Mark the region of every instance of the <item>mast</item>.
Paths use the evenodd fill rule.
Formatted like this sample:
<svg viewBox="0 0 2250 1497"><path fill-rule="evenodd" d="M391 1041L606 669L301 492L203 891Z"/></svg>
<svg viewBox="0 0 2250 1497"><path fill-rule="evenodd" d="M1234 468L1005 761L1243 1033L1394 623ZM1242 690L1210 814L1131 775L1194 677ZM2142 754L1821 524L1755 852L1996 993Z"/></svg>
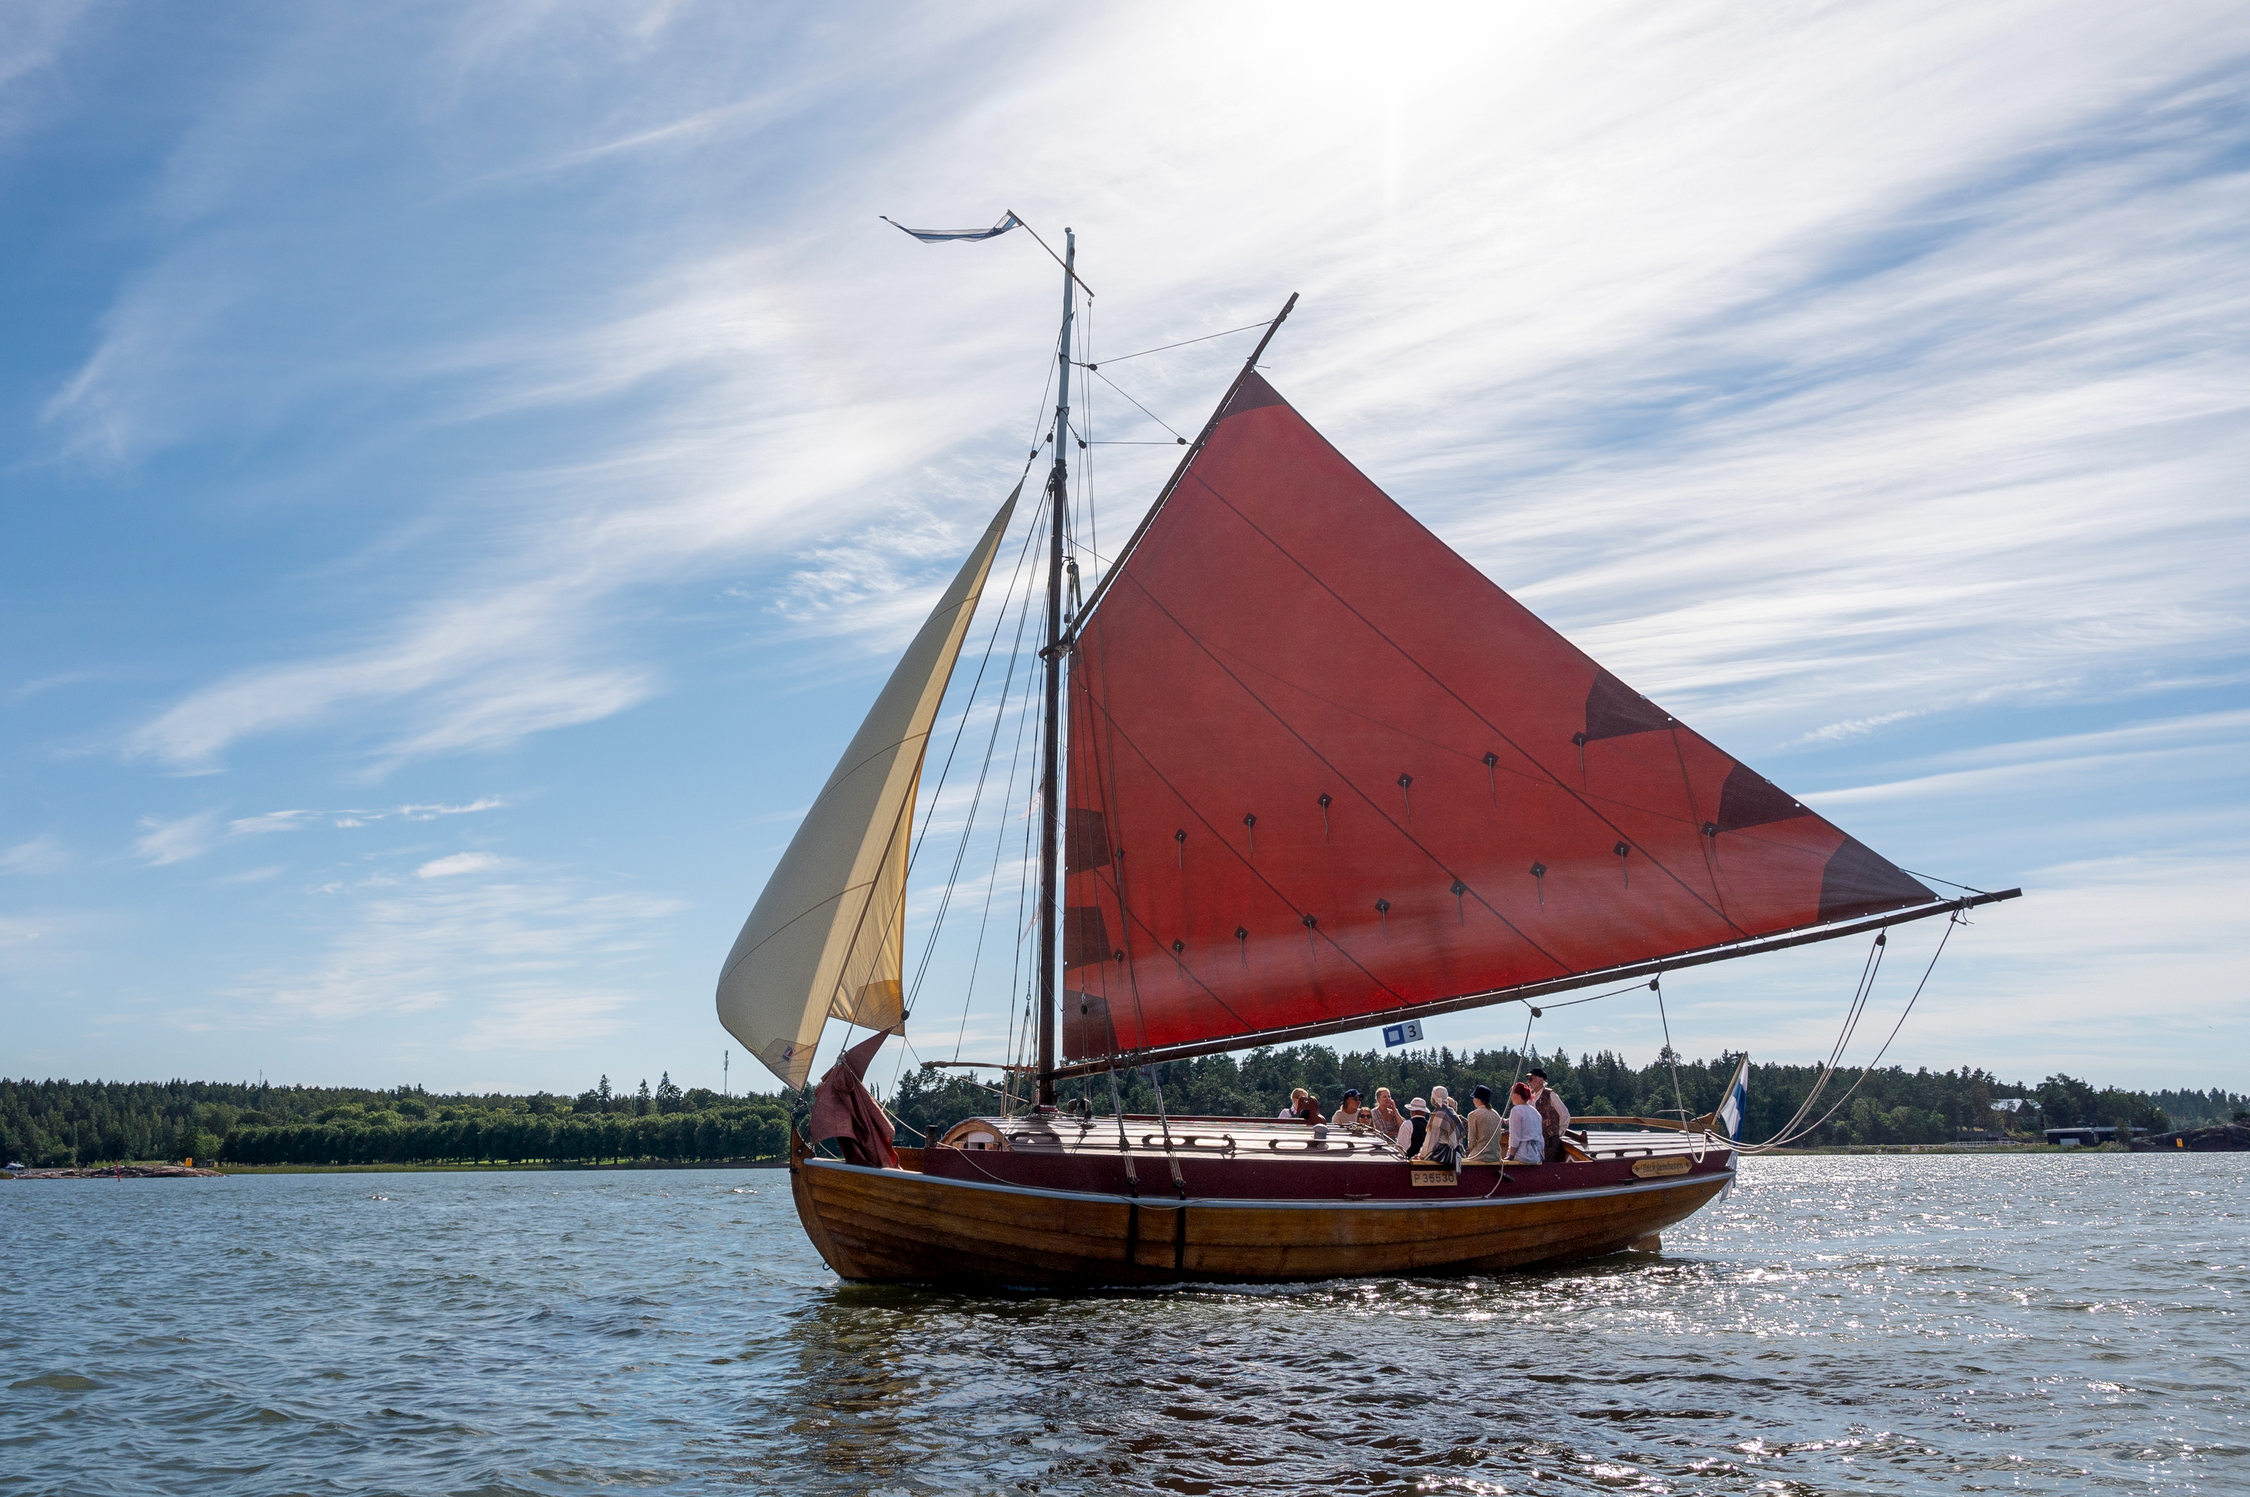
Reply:
<svg viewBox="0 0 2250 1497"><path fill-rule="evenodd" d="M1052 438L1053 461L1048 486L1051 499L1046 641L1042 653L1045 666L1042 744L1039 932L1037 968L1038 1041L1037 1104L1048 1107L1055 1104L1057 981L1057 854L1060 830L1059 771L1064 622L1062 610L1064 559L1063 537L1067 499L1066 451L1074 317L1075 232L1066 226L1062 322L1058 348L1058 394Z"/></svg>

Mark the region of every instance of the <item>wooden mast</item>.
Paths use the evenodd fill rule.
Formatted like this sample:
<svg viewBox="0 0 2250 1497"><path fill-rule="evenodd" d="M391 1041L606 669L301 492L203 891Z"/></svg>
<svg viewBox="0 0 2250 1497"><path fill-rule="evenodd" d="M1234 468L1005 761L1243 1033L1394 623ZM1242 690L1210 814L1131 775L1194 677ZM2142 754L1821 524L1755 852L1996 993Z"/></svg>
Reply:
<svg viewBox="0 0 2250 1497"><path fill-rule="evenodd" d="M1058 349L1058 394L1051 442L1053 460L1047 487L1051 498L1046 642L1042 654L1045 666L1042 741L1039 927L1037 966L1037 1105L1051 1108L1056 1102L1057 922L1057 854L1060 836L1059 768L1064 626L1063 611L1064 533L1067 499L1066 443L1070 436L1068 419L1075 299L1075 232L1066 226L1063 313Z"/></svg>

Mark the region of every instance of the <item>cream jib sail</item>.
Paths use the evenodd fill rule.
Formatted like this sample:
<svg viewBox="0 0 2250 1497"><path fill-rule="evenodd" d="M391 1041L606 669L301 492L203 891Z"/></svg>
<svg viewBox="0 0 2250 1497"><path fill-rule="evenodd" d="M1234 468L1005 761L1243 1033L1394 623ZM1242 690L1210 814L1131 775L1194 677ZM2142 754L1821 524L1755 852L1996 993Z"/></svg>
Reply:
<svg viewBox="0 0 2250 1497"><path fill-rule="evenodd" d="M927 740L1017 495L1011 493L900 661L777 865L730 952L717 987L717 1012L725 1028L792 1089L805 1085L823 1025L832 1015L868 1029L890 1029L903 1021L903 913L912 812Z"/></svg>

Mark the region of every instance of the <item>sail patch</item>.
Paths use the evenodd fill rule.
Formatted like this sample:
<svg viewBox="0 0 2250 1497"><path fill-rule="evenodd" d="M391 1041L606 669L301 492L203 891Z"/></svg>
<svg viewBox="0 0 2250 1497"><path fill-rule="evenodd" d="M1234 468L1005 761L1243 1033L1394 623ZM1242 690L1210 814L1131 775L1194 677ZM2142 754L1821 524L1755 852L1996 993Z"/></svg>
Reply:
<svg viewBox="0 0 2250 1497"><path fill-rule="evenodd" d="M1605 669L1598 668L1587 696L1584 739L1591 741L1662 729L1670 725L1671 718L1653 703L1633 690Z"/></svg>
<svg viewBox="0 0 2250 1497"><path fill-rule="evenodd" d="M1103 911L1098 905L1065 907L1063 926L1063 959L1066 967L1102 963L1109 960L1113 949L1110 943Z"/></svg>
<svg viewBox="0 0 2250 1497"><path fill-rule="evenodd" d="M1738 762L1729 774L1722 789L1716 827L1721 832L1762 825L1807 814L1803 806L1761 775Z"/></svg>
<svg viewBox="0 0 2250 1497"><path fill-rule="evenodd" d="M1824 869L1818 916L1823 922L1935 899L1934 893L1858 840L1847 836L1831 855Z"/></svg>

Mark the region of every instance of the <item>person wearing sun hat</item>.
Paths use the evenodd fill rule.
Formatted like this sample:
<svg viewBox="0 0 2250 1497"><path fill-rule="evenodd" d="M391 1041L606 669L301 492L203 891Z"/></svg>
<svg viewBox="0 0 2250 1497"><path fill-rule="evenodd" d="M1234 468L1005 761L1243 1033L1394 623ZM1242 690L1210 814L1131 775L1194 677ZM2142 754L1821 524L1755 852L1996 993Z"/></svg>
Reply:
<svg viewBox="0 0 2250 1497"><path fill-rule="evenodd" d="M1424 1144L1416 1157L1435 1164L1451 1167L1458 1163L1465 1127L1447 1089L1441 1085L1433 1085L1430 1096L1428 1129Z"/></svg>
<svg viewBox="0 0 2250 1497"><path fill-rule="evenodd" d="M1403 1152L1411 1159L1418 1156L1426 1140L1428 1121L1428 1106L1424 1098L1414 1097L1408 1105L1406 1119L1398 1138L1399 1144Z"/></svg>

